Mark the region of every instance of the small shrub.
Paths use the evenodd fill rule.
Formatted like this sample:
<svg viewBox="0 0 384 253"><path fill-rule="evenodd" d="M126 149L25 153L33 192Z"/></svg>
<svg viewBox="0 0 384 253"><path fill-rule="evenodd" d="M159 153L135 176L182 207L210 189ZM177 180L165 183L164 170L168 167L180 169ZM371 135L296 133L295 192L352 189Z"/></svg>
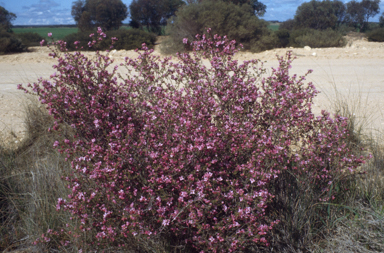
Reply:
<svg viewBox="0 0 384 253"><path fill-rule="evenodd" d="M384 42L384 28L380 28L376 29L372 31L367 33L368 41L377 42Z"/></svg>
<svg viewBox="0 0 384 253"><path fill-rule="evenodd" d="M280 29L276 31L275 32L276 37L277 35L278 41L276 47L283 47L283 48L288 46L290 39L290 34L289 30L285 29Z"/></svg>
<svg viewBox="0 0 384 253"><path fill-rule="evenodd" d="M22 52L27 50L27 48L22 42L22 41L13 34L8 32L5 30L0 28L0 54L18 52Z"/></svg>
<svg viewBox="0 0 384 253"><path fill-rule="evenodd" d="M279 29L280 30L287 30L289 31L294 30L295 26L295 20L291 19L289 19L285 21L280 24Z"/></svg>
<svg viewBox="0 0 384 253"><path fill-rule="evenodd" d="M39 44L44 38L40 35L37 33L31 32L27 32L25 33L20 33L16 35L21 40L23 44L29 47L30 46L39 46Z"/></svg>
<svg viewBox="0 0 384 253"><path fill-rule="evenodd" d="M342 47L346 45L346 42L341 33L330 29L321 31L317 30L309 29L304 29L302 30L295 30L290 33L290 41L292 46L300 47L309 46L314 48L333 47Z"/></svg>
<svg viewBox="0 0 384 253"><path fill-rule="evenodd" d="M64 52L64 57L56 50L49 55L60 58L50 81L42 79L29 87L34 91L22 90L38 95L56 121L50 130L62 132L61 123L69 124L75 133L73 139L56 140L54 145L72 161L73 174L67 177L72 193L66 197L58 200L57 208L65 210L81 222L72 234L74 240L81 235L89 235L88 246L83 250L127 247L127 238L135 238L139 241L156 241L167 239L171 248L186 245L194 247L196 251L237 252L259 246L270 247L271 231L279 226L279 217L284 217L285 207L290 211L297 206L304 212L309 208L326 214L325 205L336 201L346 190L334 191L335 186L352 177L356 167L363 163L365 157L355 155L348 147L347 119L339 116L332 118L326 111L316 118L311 110L312 100L318 92L311 83L304 84L305 77L289 76L292 58L290 54L279 59L279 65L269 77L262 77L265 71L257 60L246 61L240 64L232 58L237 51L235 42L210 33L206 33L188 46L193 48L193 54L177 54L178 62L158 58L145 46L137 59L126 58L124 65L128 74L123 76L117 72L118 66L109 71L112 60L98 51L93 61L79 52L72 53ZM280 226L293 226L296 238L301 224L290 224L288 219ZM54 44L65 52L65 42L58 42ZM100 40L105 35L99 28L98 32Z"/></svg>
<svg viewBox="0 0 384 253"><path fill-rule="evenodd" d="M136 49L141 48L143 43L148 44L148 48L153 48L157 38L156 34L143 31L144 30L136 29L132 29L128 30L119 30L107 32L107 38L115 37L119 39L114 43L113 48L118 50L123 49L128 50L132 50ZM111 44L111 40L107 39L102 42L106 44L106 47L110 45Z"/></svg>
<svg viewBox="0 0 384 253"><path fill-rule="evenodd" d="M156 34L146 32L142 30L136 29L121 29L119 30L106 32L106 39L99 43L93 47L89 47L88 43L90 39L89 35L83 32L75 33L66 36L63 40L67 42L67 48L71 51L76 50L76 45L74 44L75 40L80 42L77 47L82 49L80 50L105 50L110 49L111 42L111 38L114 37L119 38L114 44L114 49L120 50L122 49L129 50L133 50L141 47L144 42L149 48L153 48L156 41Z"/></svg>
<svg viewBox="0 0 384 253"><path fill-rule="evenodd" d="M384 14L383 12L379 19L379 27L384 28Z"/></svg>

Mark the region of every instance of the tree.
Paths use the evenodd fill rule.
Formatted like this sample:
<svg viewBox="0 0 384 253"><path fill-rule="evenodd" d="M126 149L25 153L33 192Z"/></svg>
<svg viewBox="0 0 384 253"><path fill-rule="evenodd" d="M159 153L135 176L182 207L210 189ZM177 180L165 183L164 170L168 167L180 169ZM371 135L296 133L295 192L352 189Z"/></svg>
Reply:
<svg viewBox="0 0 384 253"><path fill-rule="evenodd" d="M358 2L354 0L347 3L347 17L346 17L349 24L361 30L362 31L366 29L368 24L369 18L376 16L379 12L380 8L379 6L380 0L363 0L362 2Z"/></svg>
<svg viewBox="0 0 384 253"><path fill-rule="evenodd" d="M289 19L285 21L280 24L279 29L280 30L292 30L294 29L296 25L295 20L291 19Z"/></svg>
<svg viewBox="0 0 384 253"><path fill-rule="evenodd" d="M384 11L380 17L379 22L380 27L384 27Z"/></svg>
<svg viewBox="0 0 384 253"><path fill-rule="evenodd" d="M346 14L347 9L345 4L341 1L337 0L335 0L330 4L332 4L332 8L334 12L334 14L337 18L337 27L340 27L341 24L345 23Z"/></svg>
<svg viewBox="0 0 384 253"><path fill-rule="evenodd" d="M361 3L362 6L365 12L364 14L365 18L365 23L369 23L368 22L370 18L375 16L378 14L379 14L380 9L379 4L380 4L380 0L363 0Z"/></svg>
<svg viewBox="0 0 384 253"><path fill-rule="evenodd" d="M265 14L267 6L257 0L212 0L215 1L221 1L238 5L249 4L252 8L255 14L256 15L261 17L262 16ZM185 1L189 4L196 3L200 3L204 1L213 1L211 0L187 0Z"/></svg>
<svg viewBox="0 0 384 253"><path fill-rule="evenodd" d="M297 8L296 13L294 19L296 28L310 28L320 30L324 30L330 28L334 29L337 27L338 19L334 9L334 2L328 0L324 1L320 1L312 0L312 1L304 3Z"/></svg>
<svg viewBox="0 0 384 253"><path fill-rule="evenodd" d="M126 5L120 0L78 0L72 4L72 11L71 13L75 20L78 26L81 31L86 31L96 27L101 27L105 30L116 30L122 25L122 21L128 16L128 9Z"/></svg>
<svg viewBox="0 0 384 253"><path fill-rule="evenodd" d="M161 34L161 26L166 25L167 19L175 15L178 8L185 4L182 0L166 0L162 1L154 0L133 0L130 6L131 20L130 24L132 27L139 28L146 27L148 30L157 34Z"/></svg>
<svg viewBox="0 0 384 253"><path fill-rule="evenodd" d="M12 23L11 23L15 18L16 20L16 16L15 14L8 11L4 8L5 7L0 6L0 24L1 28L5 29L7 32L11 32Z"/></svg>
<svg viewBox="0 0 384 253"><path fill-rule="evenodd" d="M183 38L188 38L189 41L194 40L196 34L202 34L207 27L211 28L213 34L226 34L229 39L233 39L242 44L245 49L253 51L260 51L272 48L276 42L267 26L267 22L258 18L254 13L253 8L247 4L235 4L231 2L215 1L203 1L199 3L193 3L186 6L177 11L175 16L167 27L167 32L170 36L162 45L162 51L165 53L173 53L184 50Z"/></svg>
<svg viewBox="0 0 384 253"><path fill-rule="evenodd" d="M245 4L249 4L252 8L257 16L262 16L265 14L266 10L266 5L262 3L257 0L222 0L225 2L232 2L232 3L241 5Z"/></svg>

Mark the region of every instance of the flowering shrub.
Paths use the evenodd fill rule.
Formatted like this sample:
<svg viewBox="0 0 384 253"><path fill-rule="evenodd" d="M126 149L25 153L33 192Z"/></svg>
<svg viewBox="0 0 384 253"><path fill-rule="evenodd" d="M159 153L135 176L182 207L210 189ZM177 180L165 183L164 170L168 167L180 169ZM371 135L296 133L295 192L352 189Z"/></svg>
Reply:
<svg viewBox="0 0 384 253"><path fill-rule="evenodd" d="M274 69L270 77L262 78L265 71L257 60L246 61L240 64L232 57L236 53L235 42L216 35L211 36L208 29L207 35L197 36L197 41L191 43L194 49L193 54L177 54L177 63L168 58L156 57L144 44L136 59L127 58L119 65L126 68L126 77L118 73L118 65L112 68L113 60L97 51L95 59L89 59L80 52L71 53L65 52L65 41L55 43L65 53L61 56L55 50L50 55L59 59L50 80L40 79L38 83L29 86L34 91L23 90L37 94L57 121L51 131L60 131L60 124L69 124L74 130L75 136L54 144L60 152L66 152L72 163L74 174L67 178L73 193L58 201L57 208L67 210L80 221L78 231L91 233L95 240L90 242L90 247L100 247L108 243L123 246L125 238L129 236L156 238L173 235L202 252L235 252L256 243L268 246L268 233L280 221L272 219L266 208L274 196L270 192L270 182L285 170L296 176L300 183L312 183L324 198L316 201L326 201L333 180L346 173L352 172L362 161L351 154L345 143L347 119L338 117L332 120L327 112L316 118L311 111L312 99L318 93L311 83L304 84L305 77L290 76L288 71L292 60L290 53L279 59L279 67ZM99 39L104 33L99 29ZM96 39L88 45L96 44Z"/></svg>

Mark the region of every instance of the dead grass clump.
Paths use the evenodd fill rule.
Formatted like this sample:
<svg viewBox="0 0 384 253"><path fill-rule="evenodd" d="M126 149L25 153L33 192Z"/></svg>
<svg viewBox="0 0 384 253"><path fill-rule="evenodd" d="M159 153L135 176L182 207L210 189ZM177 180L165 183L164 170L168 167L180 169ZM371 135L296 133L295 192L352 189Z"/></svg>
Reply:
<svg viewBox="0 0 384 253"><path fill-rule="evenodd" d="M349 189L348 194L345 194L343 205L340 205L340 213L335 215L333 229L323 231L311 248L311 252L384 252L384 246L384 150L383 133L373 130L370 126L370 122L373 118L372 114L368 112L367 107L371 108L371 112L381 108L369 107L368 99L363 100L361 95L353 96L348 95L342 96L335 88L337 98L333 100L333 108L335 112L350 119L350 124L348 130L350 134L350 147L356 149L362 147L373 156L360 170L364 173L355 180L344 186Z"/></svg>
<svg viewBox="0 0 384 253"><path fill-rule="evenodd" d="M68 194L68 190L65 183L61 180L61 176L69 173L70 166L63 156L57 153L53 148L54 139L62 138L46 131L52 125L53 120L48 114L45 108L39 107L37 101L33 99L33 104L25 108L26 112L25 121L26 135L22 142L15 147L0 146L0 208L1 212L0 225L0 237L5 238L0 245L0 250L9 250L26 245L30 246L36 238L50 229L65 225L70 222L69 217L56 212L55 204L58 198Z"/></svg>

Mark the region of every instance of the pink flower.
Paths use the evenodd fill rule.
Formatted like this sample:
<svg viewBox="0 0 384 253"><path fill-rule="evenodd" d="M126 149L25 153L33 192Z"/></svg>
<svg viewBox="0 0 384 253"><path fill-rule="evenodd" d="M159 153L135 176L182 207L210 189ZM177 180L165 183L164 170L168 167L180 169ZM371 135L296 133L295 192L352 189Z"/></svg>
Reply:
<svg viewBox="0 0 384 253"><path fill-rule="evenodd" d="M52 37L52 33L48 33L48 37Z"/></svg>
<svg viewBox="0 0 384 253"><path fill-rule="evenodd" d="M342 169L355 170L365 158L353 156L345 143L347 120L340 117L331 118L330 114L324 112L316 119L309 105L317 92L312 85L289 75L290 53L279 61L279 65L270 76L257 81L258 61L253 59L240 64L231 57L237 52L236 42L223 37L204 34L193 43L194 52L190 54L178 54L178 62L152 55L153 51L144 44L136 59L127 58L119 66L125 67L132 73L122 78L117 74L119 70L107 53L97 51L95 57L89 58L80 52L64 52L54 67L56 73L48 80L40 79L28 89L18 86L25 91L38 95L56 121L50 126L51 132L57 131L61 137L54 145L71 163L73 170L65 176L70 192L66 201L60 198L55 206L81 222L81 229L95 235L91 244L100 239L118 242L129 235L156 235L163 232L182 233L186 227L192 228L188 242L201 252L239 252L246 239L269 246L266 237L278 220L260 225L261 221L269 220L266 210L273 197L268 190L274 179L285 180L283 171L287 171L297 178L298 183L317 192L311 205L329 198L319 200L318 196L327 196ZM55 48L66 50L65 41L54 42ZM201 63L202 58L209 59L211 63L208 67ZM76 236L76 232L67 225L68 235ZM293 149L295 143L304 143L303 148ZM105 35L99 27L97 37L101 38ZM89 45L94 46L98 40L93 38ZM62 126L62 122L74 130Z"/></svg>

